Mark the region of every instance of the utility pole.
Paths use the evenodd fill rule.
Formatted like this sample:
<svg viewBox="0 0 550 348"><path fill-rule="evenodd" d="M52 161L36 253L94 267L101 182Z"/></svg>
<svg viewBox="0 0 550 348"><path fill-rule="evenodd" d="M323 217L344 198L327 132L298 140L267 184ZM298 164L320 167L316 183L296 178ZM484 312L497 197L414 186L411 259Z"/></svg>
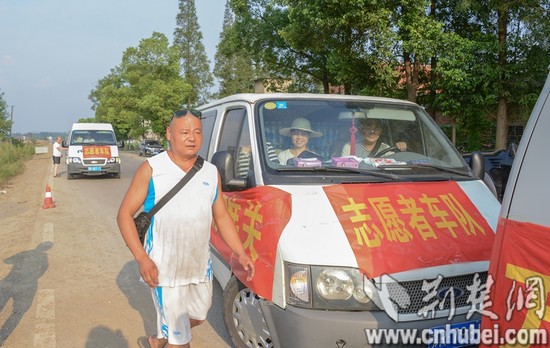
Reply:
<svg viewBox="0 0 550 348"><path fill-rule="evenodd" d="M12 134L13 120L13 111L14 107L12 104L11 108L10 125L10 133L9 137L10 139L12 138Z"/></svg>

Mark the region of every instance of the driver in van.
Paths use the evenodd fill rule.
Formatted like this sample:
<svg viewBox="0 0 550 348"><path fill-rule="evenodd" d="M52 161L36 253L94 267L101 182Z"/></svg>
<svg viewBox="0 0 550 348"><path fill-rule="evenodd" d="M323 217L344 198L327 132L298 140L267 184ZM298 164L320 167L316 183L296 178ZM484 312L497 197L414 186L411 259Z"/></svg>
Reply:
<svg viewBox="0 0 550 348"><path fill-rule="evenodd" d="M306 157L316 157L321 158L321 156L308 149L307 146L310 138L318 138L323 135L321 132L313 131L311 127L310 121L305 118L300 117L295 119L294 119L290 127L281 129L279 133L284 136L291 137L292 148L283 151L278 154L279 161L281 165L286 165L290 159L292 159L301 155L309 155Z"/></svg>
<svg viewBox="0 0 550 348"><path fill-rule="evenodd" d="M358 141L355 145L355 155L362 158L373 157L378 153L391 147L391 146L383 142L381 138L382 130L382 125L380 119L367 119L360 119L360 132L362 135L362 141ZM342 156L349 156L351 147L349 142L342 147ZM406 151L408 145L404 142L396 142L395 147L401 151ZM386 154L391 154L394 152L389 152Z"/></svg>

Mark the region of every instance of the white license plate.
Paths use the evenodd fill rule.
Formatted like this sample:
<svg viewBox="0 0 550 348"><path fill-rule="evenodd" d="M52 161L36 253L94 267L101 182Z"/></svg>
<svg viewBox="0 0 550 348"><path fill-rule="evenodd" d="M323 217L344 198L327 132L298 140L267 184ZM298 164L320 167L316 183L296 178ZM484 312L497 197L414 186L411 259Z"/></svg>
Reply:
<svg viewBox="0 0 550 348"><path fill-rule="evenodd" d="M478 344L479 338L480 323L479 319L474 321L471 321L434 327L430 328L433 342L426 347L430 348L457 348L471 345Z"/></svg>
<svg viewBox="0 0 550 348"><path fill-rule="evenodd" d="M101 171L101 167L99 166L91 166L93 167L88 167L88 171Z"/></svg>

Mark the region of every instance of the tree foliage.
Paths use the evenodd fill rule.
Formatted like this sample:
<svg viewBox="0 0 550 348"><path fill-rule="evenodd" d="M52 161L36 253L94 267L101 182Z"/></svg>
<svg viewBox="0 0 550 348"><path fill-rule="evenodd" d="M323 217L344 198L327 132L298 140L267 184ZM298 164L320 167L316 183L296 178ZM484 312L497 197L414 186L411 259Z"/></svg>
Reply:
<svg viewBox="0 0 550 348"><path fill-rule="evenodd" d="M299 87L299 80L308 81L307 85L319 85L326 94L332 85L349 94L363 94L396 97L416 101L425 107L434 118L449 119L463 130L458 133L467 136L462 141L470 146L466 150L479 149L487 140L481 138L497 123L494 147L501 148L505 143L508 120L525 120L542 87L550 64L549 27L549 4L547 0L518 0L514 2L503 0L354 0L230 0L229 4L234 16L233 24L223 30L234 34L223 37L230 43L217 52L222 56L230 56L243 46L249 54L257 71L267 77L282 79L292 78Z"/></svg>
<svg viewBox="0 0 550 348"><path fill-rule="evenodd" d="M234 17L229 7L228 1L225 8L223 26L215 57L214 76L220 80L218 94L215 96L219 98L238 93L245 93L254 92L254 83L256 79L256 74L251 53L246 48L237 46L238 40L235 38L240 34L235 30L234 23Z"/></svg>
<svg viewBox="0 0 550 348"><path fill-rule="evenodd" d="M192 91L188 95L186 102L187 107L207 102L211 96L210 90L213 85L213 77L210 71L210 63L206 54L204 46L202 42L203 37L197 18L195 4L194 0L179 0L179 12L176 18L176 27L174 33L174 44L178 49L181 66L185 80L192 86Z"/></svg>
<svg viewBox="0 0 550 348"><path fill-rule="evenodd" d="M11 114L9 110L6 102L4 98L5 93L0 91L0 141L4 141L8 139L10 135L12 125Z"/></svg>
<svg viewBox="0 0 550 348"><path fill-rule="evenodd" d="M88 98L92 101L96 119L99 121L112 123L122 139L143 137L149 130L158 136L162 136L170 118L173 112L181 107L191 93L191 87L180 75L179 55L178 50L175 46L170 46L168 40L164 34L154 32L150 38L141 40L138 47L130 47L124 52L121 64L110 71L108 75L99 80L94 90L90 94Z"/></svg>

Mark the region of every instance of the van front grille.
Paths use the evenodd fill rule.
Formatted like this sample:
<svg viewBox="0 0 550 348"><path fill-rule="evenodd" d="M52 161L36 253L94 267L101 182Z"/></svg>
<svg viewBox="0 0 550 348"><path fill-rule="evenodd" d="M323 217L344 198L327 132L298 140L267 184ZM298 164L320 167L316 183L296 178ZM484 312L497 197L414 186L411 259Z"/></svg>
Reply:
<svg viewBox="0 0 550 348"><path fill-rule="evenodd" d="M487 272L481 272L444 278L443 277L437 285L437 278L425 280L419 280L389 283L386 284L388 289L389 295L395 309L400 314L419 314L422 312L426 312L428 308L432 308L436 311L443 310L449 310L472 306L472 299L468 300L471 294L467 287L478 284L471 289L475 291L473 299L483 298L485 291L480 291L480 289L485 290L485 285L487 278ZM432 312L428 311L427 315L431 316ZM474 278L478 274L477 280Z"/></svg>
<svg viewBox="0 0 550 348"><path fill-rule="evenodd" d="M105 165L107 161L107 159L98 158L96 159L85 159L83 160L83 164L88 166L101 165Z"/></svg>

